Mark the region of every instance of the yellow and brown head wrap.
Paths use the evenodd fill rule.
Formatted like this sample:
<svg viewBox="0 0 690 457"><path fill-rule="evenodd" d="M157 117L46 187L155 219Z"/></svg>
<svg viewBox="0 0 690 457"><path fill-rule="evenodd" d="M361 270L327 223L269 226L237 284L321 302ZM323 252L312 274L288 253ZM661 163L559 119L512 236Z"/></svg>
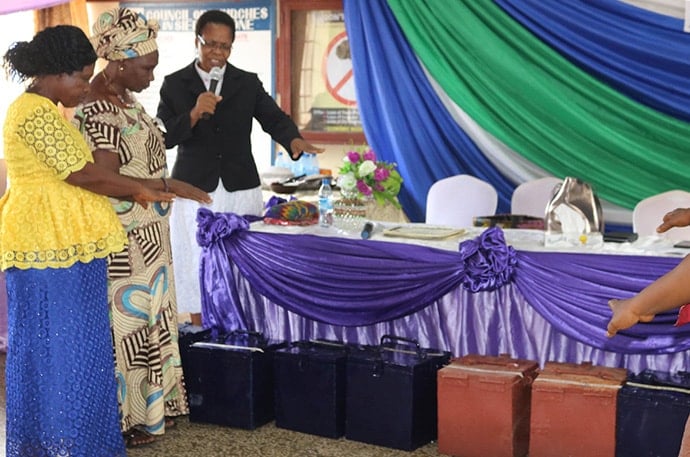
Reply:
<svg viewBox="0 0 690 457"><path fill-rule="evenodd" d="M93 26L93 34L91 41L98 56L109 61L123 60L142 56L157 50L156 36L159 28L156 20L147 20L143 15L126 8L120 8L107 11L101 14Z"/></svg>

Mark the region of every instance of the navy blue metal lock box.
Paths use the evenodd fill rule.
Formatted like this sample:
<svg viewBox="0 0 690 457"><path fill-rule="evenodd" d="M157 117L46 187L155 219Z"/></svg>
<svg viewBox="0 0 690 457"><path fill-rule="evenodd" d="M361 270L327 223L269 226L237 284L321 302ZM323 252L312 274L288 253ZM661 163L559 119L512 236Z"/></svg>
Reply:
<svg viewBox="0 0 690 457"><path fill-rule="evenodd" d="M275 397L275 423L277 427L330 438L340 438L345 433L345 403L346 381L345 374L347 355L350 347L343 343L321 340L292 342L289 347L277 350L274 355Z"/></svg>
<svg viewBox="0 0 690 457"><path fill-rule="evenodd" d="M196 342L208 340L211 336L211 329L206 329L202 327L187 323L178 325L178 344L183 367L183 371L188 350L191 345Z"/></svg>
<svg viewBox="0 0 690 457"><path fill-rule="evenodd" d="M184 367L186 384L190 409L190 421L216 424L252 430L274 419L273 385L273 356L275 350L286 346L286 342L268 341L260 334L252 332L236 331L228 335L214 336L205 341L193 343L188 349Z"/></svg>
<svg viewBox="0 0 690 457"><path fill-rule="evenodd" d="M686 421L690 412L690 373L684 372L674 374L646 369L637 375L631 375L619 391L617 402L616 437L616 457L677 457Z"/></svg>
<svg viewBox="0 0 690 457"><path fill-rule="evenodd" d="M422 349L416 341L389 335L381 337L380 346L361 347L350 352L347 360L346 429L345 438L353 440L398 449L410 451L435 439L437 434L437 371L450 361L450 352L428 349Z"/></svg>

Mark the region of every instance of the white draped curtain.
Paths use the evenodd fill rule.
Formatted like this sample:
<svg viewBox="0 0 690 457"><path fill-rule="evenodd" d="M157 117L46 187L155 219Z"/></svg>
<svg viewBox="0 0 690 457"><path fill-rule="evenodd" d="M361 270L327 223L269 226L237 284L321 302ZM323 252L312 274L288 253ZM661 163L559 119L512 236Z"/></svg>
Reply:
<svg viewBox="0 0 690 457"><path fill-rule="evenodd" d="M621 0L625 3L666 15L676 17L681 19L685 17L684 13L686 6L690 1L686 0Z"/></svg>

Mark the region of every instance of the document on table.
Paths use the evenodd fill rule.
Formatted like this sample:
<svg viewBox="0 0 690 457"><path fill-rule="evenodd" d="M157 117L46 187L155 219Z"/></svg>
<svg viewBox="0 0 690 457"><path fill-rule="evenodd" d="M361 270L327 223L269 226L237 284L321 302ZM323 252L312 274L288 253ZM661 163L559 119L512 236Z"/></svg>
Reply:
<svg viewBox="0 0 690 457"><path fill-rule="evenodd" d="M435 226L423 224L416 225L412 224L401 226L397 226L383 230L383 236L432 240L436 239L439 240L449 238L455 236L460 236L467 233L466 229L443 226Z"/></svg>

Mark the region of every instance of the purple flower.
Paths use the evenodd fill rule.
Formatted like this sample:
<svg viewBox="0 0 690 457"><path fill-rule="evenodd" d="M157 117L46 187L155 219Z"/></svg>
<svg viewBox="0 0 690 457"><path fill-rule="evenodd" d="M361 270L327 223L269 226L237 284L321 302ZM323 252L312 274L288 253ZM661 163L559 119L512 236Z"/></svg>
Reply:
<svg viewBox="0 0 690 457"><path fill-rule="evenodd" d="M386 180L390 175L390 171L386 168L377 168L374 173L374 179L379 182L382 181Z"/></svg>
<svg viewBox="0 0 690 457"><path fill-rule="evenodd" d="M351 151L347 153L348 160L353 164L355 164L360 161L361 156L360 155L359 153L352 151Z"/></svg>
<svg viewBox="0 0 690 457"><path fill-rule="evenodd" d="M358 189L363 195L368 196L372 195L372 191L371 187L367 185L364 181L358 179L357 183L357 187Z"/></svg>
<svg viewBox="0 0 690 457"><path fill-rule="evenodd" d="M376 161L376 157L374 151L371 149L370 149L364 153L363 156L364 160L367 160Z"/></svg>

